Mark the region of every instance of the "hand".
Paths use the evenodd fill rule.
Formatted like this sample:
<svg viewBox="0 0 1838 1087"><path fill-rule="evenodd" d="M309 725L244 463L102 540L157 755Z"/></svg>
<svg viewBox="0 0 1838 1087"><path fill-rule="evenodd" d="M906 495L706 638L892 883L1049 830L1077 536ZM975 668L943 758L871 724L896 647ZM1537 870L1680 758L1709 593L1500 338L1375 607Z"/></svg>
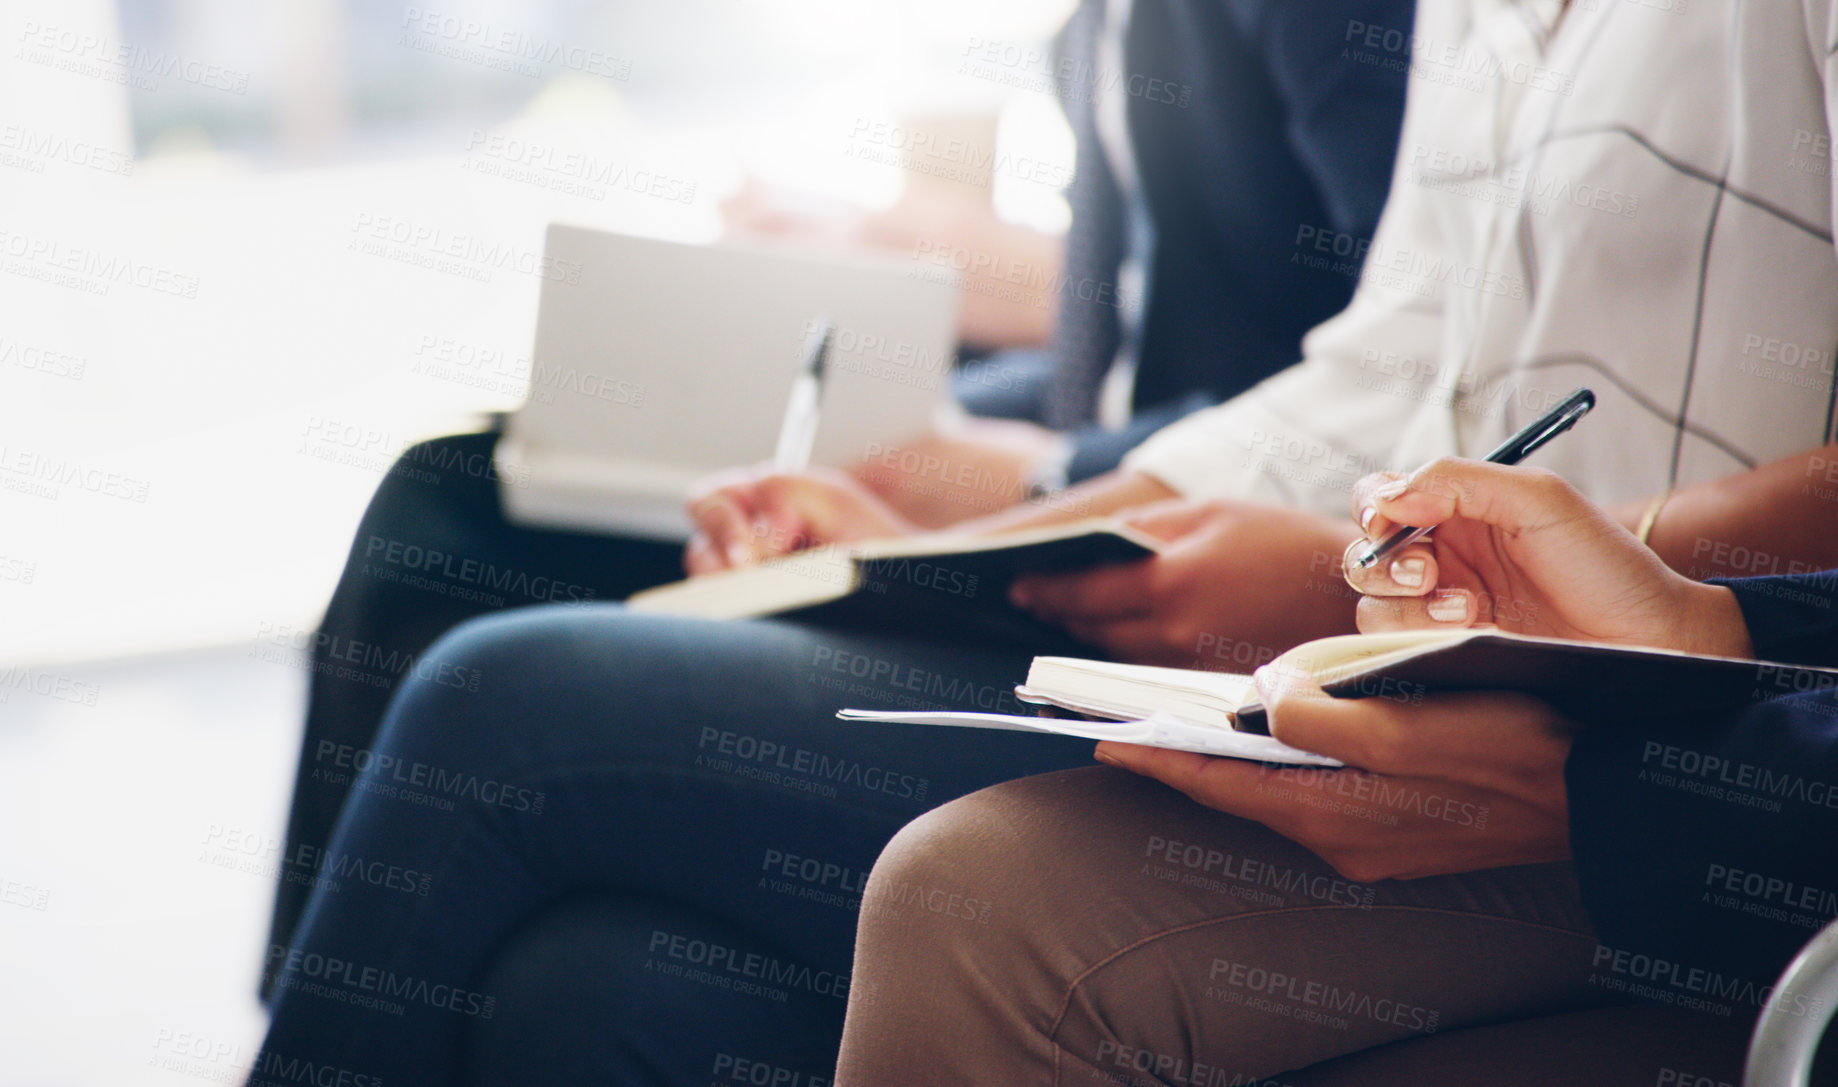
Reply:
<svg viewBox="0 0 1838 1087"><path fill-rule="evenodd" d="M1053 431L1025 422L963 417L922 438L897 446L889 446L867 460L854 475L901 515L924 528L942 528L976 516L1008 508L1026 498L1029 482L1055 450L1060 437Z"/></svg>
<svg viewBox="0 0 1838 1087"><path fill-rule="evenodd" d="M1364 571L1352 569L1353 547L1348 550L1347 579L1367 596L1357 606L1361 631L1462 627L1486 623L1522 633L1593 641L1636 644L1734 656L1753 655L1744 622L1730 590L1695 582L1674 572L1624 528L1552 472L1445 457L1405 478L1383 473L1361 480L1352 493L1353 514L1370 540L1384 537L1398 524L1434 527L1435 531L1386 562Z"/></svg>
<svg viewBox="0 0 1838 1087"><path fill-rule="evenodd" d="M1119 518L1169 543L1165 552L1151 559L1064 575L1030 577L1016 581L1010 596L1015 604L1124 660L1244 672L1294 644L1314 637L1351 632L1355 596L1340 579L1338 559L1352 531L1339 521L1318 515L1245 503L1176 501L1150 506Z"/></svg>
<svg viewBox="0 0 1838 1087"><path fill-rule="evenodd" d="M696 485L686 505L696 530L685 553L685 566L692 576L748 565L813 546L912 534L919 530L851 477L834 469L814 468L796 474L781 474L766 467L720 472Z"/></svg>
<svg viewBox="0 0 1838 1087"><path fill-rule="evenodd" d="M1311 850L1349 880L1407 879L1511 865L1563 860L1570 856L1565 763L1571 744L1571 725L1541 701L1517 694L1449 694L1410 705L1382 698L1334 699L1293 670L1265 669L1256 678L1274 736L1287 744L1341 759L1349 769L1281 768L1235 759L1109 742L1097 746L1098 760L1158 779L1206 806L1260 822Z"/></svg>

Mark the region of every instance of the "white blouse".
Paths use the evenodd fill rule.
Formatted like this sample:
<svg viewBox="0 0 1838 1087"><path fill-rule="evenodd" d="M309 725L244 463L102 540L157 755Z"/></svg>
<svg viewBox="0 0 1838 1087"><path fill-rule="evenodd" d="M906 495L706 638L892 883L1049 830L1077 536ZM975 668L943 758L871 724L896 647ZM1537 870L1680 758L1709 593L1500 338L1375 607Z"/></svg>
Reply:
<svg viewBox="0 0 1838 1087"><path fill-rule="evenodd" d="M1833 353L1838 344L1838 260L1832 247L1834 0L1575 0L1559 18L1559 0L1421 0L1414 33L1350 24L1343 56L1348 64L1410 64L1412 79L1390 199L1372 240L1336 236L1323 224L1299 224L1293 259L1326 275L1353 275L1353 257L1365 253L1351 305L1306 336L1302 361L1231 401L1167 427L1124 462L1192 497L1240 497L1339 513L1353 481L1376 468L1409 469L1442 453L1479 456L1579 385L1597 391L1597 411L1532 459L1560 472L1601 503L1619 502L1723 476L1828 442L1834 429Z"/></svg>

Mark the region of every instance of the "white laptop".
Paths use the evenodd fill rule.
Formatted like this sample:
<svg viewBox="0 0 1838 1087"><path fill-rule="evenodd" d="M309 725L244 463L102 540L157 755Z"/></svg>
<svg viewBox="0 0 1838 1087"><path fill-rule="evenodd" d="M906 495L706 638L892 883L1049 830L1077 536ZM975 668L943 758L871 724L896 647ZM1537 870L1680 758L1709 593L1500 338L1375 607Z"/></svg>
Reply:
<svg viewBox="0 0 1838 1087"><path fill-rule="evenodd" d="M813 461L849 469L879 447L895 446L928 430L949 386L957 303L954 287L919 277L915 266L899 259L813 258L762 247L685 245L557 224L548 230L529 395L510 421L496 453L506 514L517 523L681 540L690 530L682 505L691 484L712 471L771 459L793 384L816 322L827 319L833 327Z"/></svg>

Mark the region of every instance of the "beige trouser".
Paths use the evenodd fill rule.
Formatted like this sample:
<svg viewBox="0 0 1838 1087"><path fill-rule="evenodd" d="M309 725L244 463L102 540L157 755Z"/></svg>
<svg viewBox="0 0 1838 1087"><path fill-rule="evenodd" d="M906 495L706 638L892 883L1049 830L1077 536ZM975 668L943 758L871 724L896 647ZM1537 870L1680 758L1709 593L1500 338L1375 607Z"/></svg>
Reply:
<svg viewBox="0 0 1838 1087"><path fill-rule="evenodd" d="M1010 782L960 799L913 822L883 852L866 889L837 1084L851 1087L960 1084L1239 1087L1246 1084L1625 1084L1702 1087L1736 1083L1752 1010L1718 1014L1629 1006L1591 965L1597 949L1569 864L1527 866L1410 881L1352 885L1307 851L1261 826L1201 807L1164 786L1120 771L1096 767ZM1388 810L1351 797L1340 816L1385 820Z"/></svg>

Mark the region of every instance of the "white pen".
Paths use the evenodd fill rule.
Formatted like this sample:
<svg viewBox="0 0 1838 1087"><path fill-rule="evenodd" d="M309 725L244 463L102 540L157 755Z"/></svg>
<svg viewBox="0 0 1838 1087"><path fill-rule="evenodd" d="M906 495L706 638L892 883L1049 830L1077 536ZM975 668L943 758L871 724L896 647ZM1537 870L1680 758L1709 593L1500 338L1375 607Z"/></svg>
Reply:
<svg viewBox="0 0 1838 1087"><path fill-rule="evenodd" d="M834 326L827 318L820 318L812 324L812 332L806 344L804 362L794 382L780 432L774 457L774 469L780 473L796 473L808 467L817 435L822 384Z"/></svg>

